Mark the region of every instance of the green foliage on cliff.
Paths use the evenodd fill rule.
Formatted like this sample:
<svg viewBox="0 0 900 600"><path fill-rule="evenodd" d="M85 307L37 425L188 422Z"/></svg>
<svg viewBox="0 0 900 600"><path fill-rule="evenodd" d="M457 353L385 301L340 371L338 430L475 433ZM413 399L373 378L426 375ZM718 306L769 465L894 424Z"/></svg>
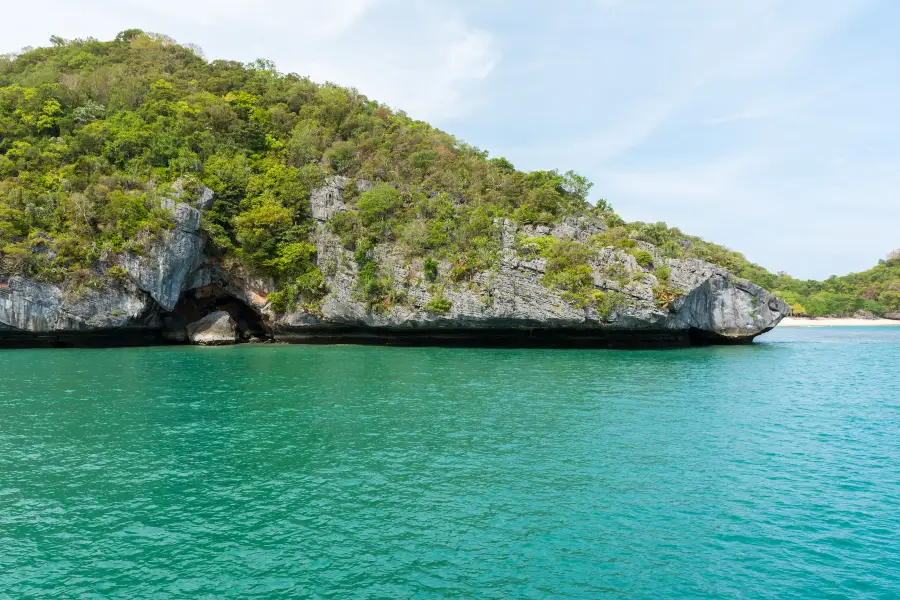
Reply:
<svg viewBox="0 0 900 600"><path fill-rule="evenodd" d="M562 298L577 307L584 308L590 306L594 307L602 318L606 318L620 302L621 298L617 292L602 292L595 289L592 270L590 263L596 250L590 246L576 241L555 238L551 236L542 236L523 239L518 244L519 252L527 257L538 257L546 259L545 270L542 282L545 286L559 291Z"/></svg>
<svg viewBox="0 0 900 600"><path fill-rule="evenodd" d="M636 248L638 240L656 244L667 257L707 259L782 295L809 314L844 313L862 309L878 313L900 310L900 269L896 256L868 272L819 282L801 281L768 272L737 253L661 224L624 223L603 200L592 206L586 200L592 184L572 171L519 172L510 163L363 96L358 91L279 72L263 59L247 65L222 60L206 61L195 50L160 35L128 29L111 41L54 39L53 46L0 57L0 275L18 274L79 287L124 279L119 272L108 268L122 252L140 253L172 223L170 213L160 207L162 198L191 199L192 190L208 185L216 199L203 224L214 252L227 266L236 265L278 280L277 307L314 303L327 292L311 243L310 192L335 174L348 177L348 211L336 215L329 226L356 255L360 273L358 294L376 309L399 300L390 296L390 278L382 272L371 251L378 243L393 243L409 256L425 259L425 279L443 284L461 281L496 265L499 253L498 219L546 225L590 213L603 218L610 228L590 240L593 247L613 246L633 253L644 267L653 267L652 256ZM538 249L552 266L547 281L577 304L595 303L582 262L571 260L577 249L556 245ZM449 261L453 268L439 277L436 261ZM357 180L375 184L357 191Z"/></svg>
<svg viewBox="0 0 900 600"><path fill-rule="evenodd" d="M591 184L574 173L516 171L506 159L488 159L488 154L345 87L316 84L299 75L279 73L267 60L244 65L222 60L207 62L194 50L163 36L129 29L111 41L55 39L54 45L0 58L0 266L3 272L59 281L78 273L99 272L97 265L123 251L138 252L171 222L159 199L171 195L176 183L185 201L201 184L210 187L217 197L204 225L220 258L278 278L285 292L278 302L318 295L316 268L309 253L296 251L310 241L309 194L334 174L378 183L333 225L350 246L388 241L402 244L410 254L453 260L463 275L488 266L496 258L495 218L508 217L524 222L553 223L564 216L593 210L585 200ZM372 301L378 295L383 277L369 272L364 295Z"/></svg>
<svg viewBox="0 0 900 600"><path fill-rule="evenodd" d="M645 268L651 267L653 263L653 255L649 251L645 250L638 250L633 254L636 260L639 265Z"/></svg>
<svg viewBox="0 0 900 600"><path fill-rule="evenodd" d="M668 228L665 223L652 224L636 222L620 224L591 239L595 245L606 245L630 249L636 241L644 241L655 245L669 258L698 258L721 266L738 276L748 279L777 294L794 307L796 313L810 316L851 315L859 311L870 312L877 315L900 311L900 252L895 252L868 271L839 277L833 276L823 281L799 280L783 273L775 274L749 261L741 254L694 236L686 235L676 228Z"/></svg>
<svg viewBox="0 0 900 600"><path fill-rule="evenodd" d="M900 312L900 253L895 252L868 271L841 276L833 276L823 281L809 281L797 280L785 275L780 275L775 292L792 305L797 313L811 316L832 315L847 315L862 311L870 312L876 315Z"/></svg>
<svg viewBox="0 0 900 600"><path fill-rule="evenodd" d="M452 302L444 297L442 289L438 294L431 298L424 308L428 311L440 314L447 313L452 307Z"/></svg>

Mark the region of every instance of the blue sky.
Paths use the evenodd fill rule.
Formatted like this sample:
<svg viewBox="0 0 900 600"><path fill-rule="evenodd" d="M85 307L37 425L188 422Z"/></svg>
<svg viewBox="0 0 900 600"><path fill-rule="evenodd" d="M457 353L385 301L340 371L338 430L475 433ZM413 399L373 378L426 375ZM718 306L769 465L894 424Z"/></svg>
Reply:
<svg viewBox="0 0 900 600"><path fill-rule="evenodd" d="M572 168L595 181L594 198L606 198L628 220L663 221L740 251L771 270L815 278L867 269L900 243L900 3L893 0L592 0L552 3L505 0L455 1L345 0L341 1L225 0L44 0L39 8L23 2L7 8L0 28L1 52L47 43L49 36L111 38L122 29L137 27L201 46L207 57L248 61L261 56L275 61L280 69L356 87L367 95L430 122L525 169Z"/></svg>

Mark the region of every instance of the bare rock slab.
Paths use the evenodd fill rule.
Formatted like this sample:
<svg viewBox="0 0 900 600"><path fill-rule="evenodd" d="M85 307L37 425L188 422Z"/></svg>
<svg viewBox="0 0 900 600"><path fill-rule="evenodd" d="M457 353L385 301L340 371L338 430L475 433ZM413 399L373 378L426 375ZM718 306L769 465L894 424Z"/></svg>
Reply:
<svg viewBox="0 0 900 600"><path fill-rule="evenodd" d="M227 311L217 311L206 316L199 320L187 325L187 335L190 343L200 345L226 345L235 344L238 340L236 324Z"/></svg>

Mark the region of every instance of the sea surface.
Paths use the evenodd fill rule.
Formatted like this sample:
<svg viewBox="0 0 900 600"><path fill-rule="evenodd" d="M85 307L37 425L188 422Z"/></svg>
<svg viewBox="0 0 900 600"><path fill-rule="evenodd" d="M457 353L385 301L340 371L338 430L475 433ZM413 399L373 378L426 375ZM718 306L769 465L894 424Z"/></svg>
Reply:
<svg viewBox="0 0 900 600"><path fill-rule="evenodd" d="M262 345L227 348L165 348L1 351L0 366L0 598L128 598L900 598L900 328L777 329L751 346L655 351L524 350Z"/></svg>

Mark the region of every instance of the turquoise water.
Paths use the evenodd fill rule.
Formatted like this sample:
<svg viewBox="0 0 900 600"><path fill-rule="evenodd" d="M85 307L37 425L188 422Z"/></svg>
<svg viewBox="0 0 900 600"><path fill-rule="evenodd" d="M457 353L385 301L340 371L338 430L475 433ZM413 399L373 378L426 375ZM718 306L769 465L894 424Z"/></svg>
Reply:
<svg viewBox="0 0 900 600"><path fill-rule="evenodd" d="M755 345L646 352L287 346L2 351L0 361L0 598L897 598L900 580L900 329L777 329Z"/></svg>

